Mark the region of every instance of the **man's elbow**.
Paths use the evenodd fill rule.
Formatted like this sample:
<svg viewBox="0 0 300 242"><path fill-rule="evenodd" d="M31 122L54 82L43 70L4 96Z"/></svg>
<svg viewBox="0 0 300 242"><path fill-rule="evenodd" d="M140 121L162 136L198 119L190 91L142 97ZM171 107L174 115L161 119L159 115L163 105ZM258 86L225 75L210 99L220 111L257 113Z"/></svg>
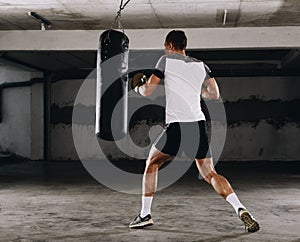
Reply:
<svg viewBox="0 0 300 242"><path fill-rule="evenodd" d="M220 98L220 94L219 93L215 93L211 95L211 99L214 100L218 100Z"/></svg>

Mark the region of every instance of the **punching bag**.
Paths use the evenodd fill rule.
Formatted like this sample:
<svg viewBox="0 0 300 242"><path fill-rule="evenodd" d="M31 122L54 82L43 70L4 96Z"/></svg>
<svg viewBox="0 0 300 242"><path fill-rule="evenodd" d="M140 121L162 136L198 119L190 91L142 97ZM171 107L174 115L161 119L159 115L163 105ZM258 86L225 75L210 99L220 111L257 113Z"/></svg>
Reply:
<svg viewBox="0 0 300 242"><path fill-rule="evenodd" d="M122 32L114 30L107 30L100 35L99 42L99 46L97 56L97 63L96 108L96 115L95 134L101 139L112 141L119 140L125 137L127 133L127 120L128 98L127 99L128 92L128 66L129 40L127 36Z"/></svg>

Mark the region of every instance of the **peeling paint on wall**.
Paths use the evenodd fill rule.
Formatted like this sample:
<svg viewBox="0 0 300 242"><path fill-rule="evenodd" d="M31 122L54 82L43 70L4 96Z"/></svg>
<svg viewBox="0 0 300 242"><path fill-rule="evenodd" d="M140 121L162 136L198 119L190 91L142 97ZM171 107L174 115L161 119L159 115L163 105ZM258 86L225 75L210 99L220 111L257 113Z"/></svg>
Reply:
<svg viewBox="0 0 300 242"><path fill-rule="evenodd" d="M267 101L263 101L253 96L251 99L241 99L235 102L224 102L227 118L227 124L233 127L239 127L242 123L247 123L255 128L261 121L265 120L275 128L278 129L289 123L291 123L300 128L300 99L296 99L289 101L275 100ZM153 123L163 123L165 115L164 108L153 105L150 105L143 107L136 111L131 118L129 126L130 128L142 121L146 121L150 125ZM60 123L67 124L72 124L72 117L73 107L69 106L59 108L57 104L53 104L51 110L51 123L55 125ZM81 116L74 116L74 122L78 124L87 124L89 125L94 124L95 118L95 106L86 106L78 104L77 107ZM208 121L210 119L209 112L205 104L203 102L202 107ZM210 102L208 105L213 109L215 105L223 105L217 102Z"/></svg>
<svg viewBox="0 0 300 242"><path fill-rule="evenodd" d="M270 78L250 78L248 79L244 77L242 81L238 82L239 78L226 79L224 82L219 81L222 95L224 102L228 125L226 142L221 157L222 160L296 160L300 158L299 148L297 146L297 140L300 133L300 98L297 91L294 90L298 85L295 77L289 79L285 77L281 79L276 76L276 85L272 85ZM64 80L63 83L53 83L54 87L57 92L53 92L52 115L52 132L55 133L51 142L56 142L52 151L52 157L62 159L74 159L78 158L74 148L68 148L68 153L59 147L73 146L71 127L73 106L71 105L72 97L76 98L76 93L80 87L80 81L76 81L74 87L74 80ZM129 121L129 134L134 144L144 148L149 145L151 141L149 136L149 132L153 126L158 125L163 126L165 114L164 108L153 105L146 105L146 100L145 105L134 113ZM92 102L86 105L78 104L77 108L80 109L80 116L72 118L77 128L89 130L90 135L94 135L93 127L95 118L95 107ZM113 160L129 158L124 154L114 145L110 143L100 144L105 148L105 152L108 157ZM202 107L208 121L210 119L207 107L213 108L221 103L215 101L211 101L204 103L202 100ZM130 101L134 102L144 102L144 100L140 99ZM87 152L87 157L93 158L93 154ZM216 120L211 120L218 122L221 118L215 117ZM55 95L60 95L57 99ZM225 125L220 122L220 126ZM273 91L269 88L272 87Z"/></svg>
<svg viewBox="0 0 300 242"><path fill-rule="evenodd" d="M293 123L298 127L300 127L300 111L299 107L300 103L300 99L296 99L289 101L276 100L266 101L259 100L257 97L253 97L250 99L241 99L235 102L225 102L225 108L227 116L228 124L232 126L238 127L241 123L247 123L251 124L254 128L263 120L265 120L275 128L278 129L284 126L289 123Z"/></svg>

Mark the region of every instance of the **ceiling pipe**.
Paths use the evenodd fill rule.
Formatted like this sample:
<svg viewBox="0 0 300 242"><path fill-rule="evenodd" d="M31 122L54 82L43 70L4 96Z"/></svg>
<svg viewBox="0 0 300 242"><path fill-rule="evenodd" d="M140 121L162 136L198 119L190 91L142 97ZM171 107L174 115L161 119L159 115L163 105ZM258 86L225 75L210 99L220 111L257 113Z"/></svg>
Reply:
<svg viewBox="0 0 300 242"><path fill-rule="evenodd" d="M228 12L227 9L224 9L223 22L223 26L225 26L226 25L227 15Z"/></svg>
<svg viewBox="0 0 300 242"><path fill-rule="evenodd" d="M45 26L46 24L48 28L50 28L52 23L48 20L35 12L28 12L28 15L31 16L36 19L40 21L41 21L41 30L44 31L46 30Z"/></svg>

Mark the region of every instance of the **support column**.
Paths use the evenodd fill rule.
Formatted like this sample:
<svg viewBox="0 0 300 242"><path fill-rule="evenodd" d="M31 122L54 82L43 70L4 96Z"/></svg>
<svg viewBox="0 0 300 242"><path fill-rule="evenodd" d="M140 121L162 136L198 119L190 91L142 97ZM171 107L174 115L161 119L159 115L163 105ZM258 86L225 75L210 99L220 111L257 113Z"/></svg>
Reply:
<svg viewBox="0 0 300 242"><path fill-rule="evenodd" d="M47 161L51 160L51 113L51 82L52 74L48 73L45 75L44 90L44 160Z"/></svg>
<svg viewBox="0 0 300 242"><path fill-rule="evenodd" d="M30 158L34 160L39 160L43 159L44 153L44 104L43 106L44 98L44 90L43 83L36 83L31 86L31 141L31 156Z"/></svg>

